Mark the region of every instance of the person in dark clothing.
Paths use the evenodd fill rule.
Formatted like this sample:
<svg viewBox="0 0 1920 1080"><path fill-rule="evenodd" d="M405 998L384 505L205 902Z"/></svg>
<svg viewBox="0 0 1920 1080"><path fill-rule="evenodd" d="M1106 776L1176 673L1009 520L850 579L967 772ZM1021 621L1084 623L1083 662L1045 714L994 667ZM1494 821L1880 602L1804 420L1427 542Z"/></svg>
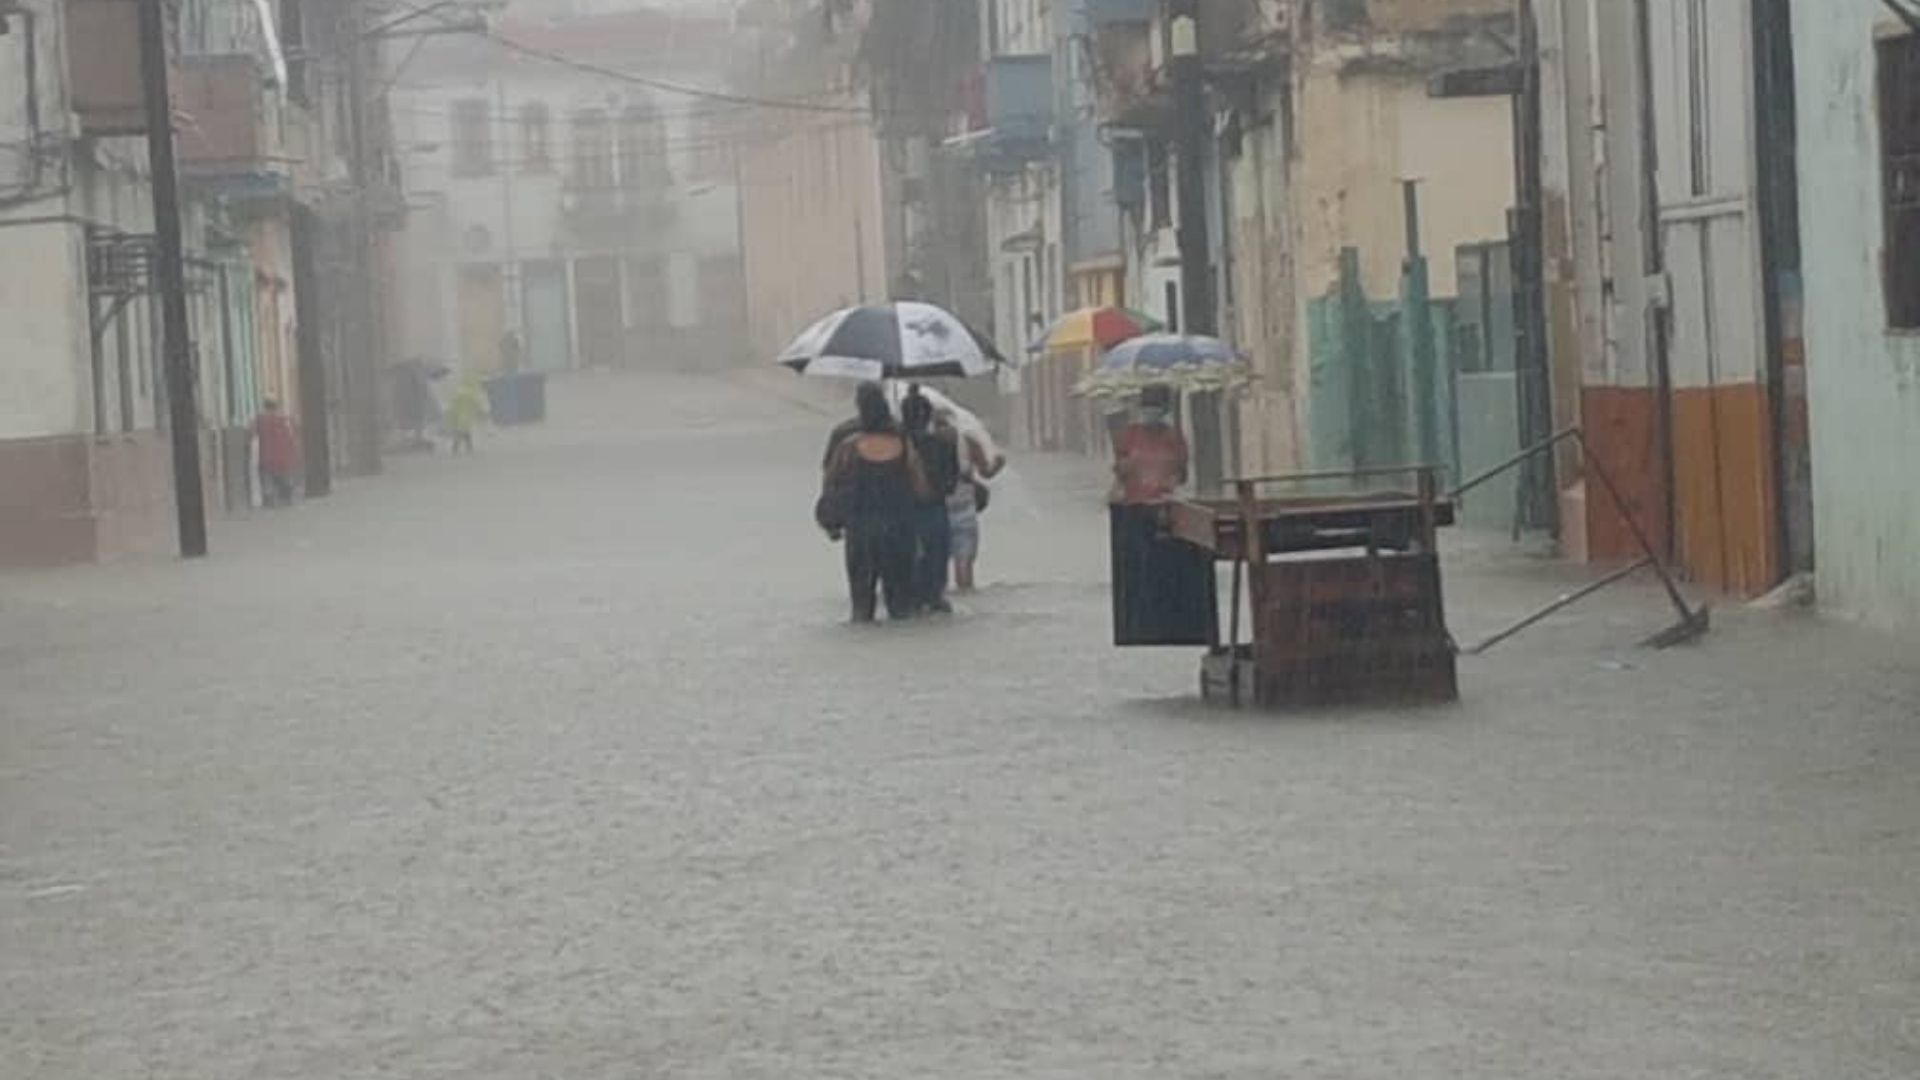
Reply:
<svg viewBox="0 0 1920 1080"><path fill-rule="evenodd" d="M877 591L884 596L890 619L907 619L915 612L913 578L915 547L912 521L925 482L915 452L894 423L883 392L875 385L870 393L864 385L857 399L860 414L855 429L835 444L828 457L823 482L823 500L837 504L854 623L872 623L876 617Z"/></svg>
<svg viewBox="0 0 1920 1080"><path fill-rule="evenodd" d="M836 452L847 438L861 431L864 412L870 407L869 402L877 402L877 408L890 411L884 385L877 381L864 381L859 384L855 393L856 415L835 426L829 434L822 460L823 471L830 467Z"/></svg>
<svg viewBox="0 0 1920 1080"><path fill-rule="evenodd" d="M916 389L901 404L902 421L908 439L919 460L927 484L916 501L913 518L916 547L914 582L916 604L920 609L945 614L952 610L945 596L951 548L951 527L946 504L960 481L960 464L957 439L950 430L937 430L934 424L935 411L932 402Z"/></svg>

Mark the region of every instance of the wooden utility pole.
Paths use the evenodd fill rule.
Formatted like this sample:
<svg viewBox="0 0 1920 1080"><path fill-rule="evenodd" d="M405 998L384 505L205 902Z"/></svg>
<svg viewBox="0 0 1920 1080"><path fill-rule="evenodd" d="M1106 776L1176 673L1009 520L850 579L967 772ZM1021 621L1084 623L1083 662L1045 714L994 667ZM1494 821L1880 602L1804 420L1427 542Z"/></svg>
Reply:
<svg viewBox="0 0 1920 1080"><path fill-rule="evenodd" d="M349 449L357 472L367 476L382 470L379 379L384 375L384 335L381 329L380 282L375 271L376 253L371 234L374 225L369 188L374 181L370 160L368 51L371 45L365 0L348 0L345 22L348 168L353 190L350 203L348 244L356 279L352 282L350 352L344 363Z"/></svg>
<svg viewBox="0 0 1920 1080"><path fill-rule="evenodd" d="M1533 0L1516 0L1520 84L1513 102L1516 204L1510 226L1515 298L1516 375L1517 403L1522 446L1535 446L1555 433L1546 305L1544 186L1542 163L1543 130L1539 31ZM1516 517L1527 528L1558 531L1557 484L1553 457L1535 456L1523 464Z"/></svg>
<svg viewBox="0 0 1920 1080"><path fill-rule="evenodd" d="M1168 67L1172 82L1178 198L1177 244L1181 261L1181 303L1180 325L1184 333L1212 336L1219 332L1207 214L1208 205L1205 162L1213 135L1212 117L1206 104L1203 68L1199 45L1199 0L1168 0L1172 42Z"/></svg>
<svg viewBox="0 0 1920 1080"><path fill-rule="evenodd" d="M1200 34L1201 6L1199 0L1166 0L1171 43L1167 65L1173 96L1173 147L1176 167L1177 219L1176 237L1181 271L1181 311L1168 313L1186 335L1218 336L1219 316L1208 217L1207 158L1214 150L1214 118L1208 106ZM1192 443L1195 486L1202 491L1215 491L1224 479L1227 466L1226 404L1219 393L1188 393L1185 408Z"/></svg>
<svg viewBox="0 0 1920 1080"><path fill-rule="evenodd" d="M197 380L191 353L185 284L183 235L174 145L168 72L167 17L163 0L139 0L140 49L157 255L152 271L162 307L164 375L167 397L179 546L181 557L198 558L208 554L208 536L200 458Z"/></svg>

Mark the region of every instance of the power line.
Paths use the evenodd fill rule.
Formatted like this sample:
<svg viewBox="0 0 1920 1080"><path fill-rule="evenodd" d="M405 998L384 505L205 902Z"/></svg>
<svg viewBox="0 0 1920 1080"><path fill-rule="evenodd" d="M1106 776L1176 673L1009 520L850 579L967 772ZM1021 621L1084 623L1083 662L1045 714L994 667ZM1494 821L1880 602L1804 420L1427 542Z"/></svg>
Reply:
<svg viewBox="0 0 1920 1080"><path fill-rule="evenodd" d="M490 25L479 30L479 36L503 49L593 75L689 97L747 107L864 116L874 116L869 108L793 99L769 98L710 90L681 83L636 74L527 44L504 35ZM421 15L434 15L432 9L404 2L399 5Z"/></svg>
<svg viewBox="0 0 1920 1080"><path fill-rule="evenodd" d="M847 106L793 99L764 98L703 89L669 81L638 75L521 43L488 28L483 34L488 40L508 50L584 72L665 92L738 106L871 117L872 110L859 106Z"/></svg>

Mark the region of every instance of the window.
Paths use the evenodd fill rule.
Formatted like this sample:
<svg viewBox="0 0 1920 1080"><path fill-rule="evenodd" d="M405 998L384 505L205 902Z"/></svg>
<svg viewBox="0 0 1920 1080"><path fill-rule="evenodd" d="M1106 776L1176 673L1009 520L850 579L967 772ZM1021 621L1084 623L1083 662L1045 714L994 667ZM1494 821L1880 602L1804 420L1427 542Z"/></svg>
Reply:
<svg viewBox="0 0 1920 1080"><path fill-rule="evenodd" d="M658 255L628 258L626 265L626 280L628 295L628 325L630 330L650 333L664 328L668 324L669 304L668 266L665 259Z"/></svg>
<svg viewBox="0 0 1920 1080"><path fill-rule="evenodd" d="M1890 329L1920 331L1920 35L1909 34L1881 41L1877 46L1885 224L1884 277L1885 299Z"/></svg>
<svg viewBox="0 0 1920 1080"><path fill-rule="evenodd" d="M614 185L614 167L608 119L603 110L587 109L574 113L572 124L573 184L582 189L611 189Z"/></svg>
<svg viewBox="0 0 1920 1080"><path fill-rule="evenodd" d="M693 183L731 182L734 172L732 153L733 121L729 114L715 114L697 118L692 122L693 133L686 144L688 180ZM837 189L839 160L837 155L829 154L830 183Z"/></svg>
<svg viewBox="0 0 1920 1080"><path fill-rule="evenodd" d="M1034 273L1034 257L1030 254L1020 258L1021 283L1022 323L1018 332L1019 340L1024 341L1033 336L1036 326L1041 320L1036 308Z"/></svg>
<svg viewBox="0 0 1920 1080"><path fill-rule="evenodd" d="M521 168L526 172L544 173L552 169L550 121L550 112L544 104L533 103L524 106L520 113Z"/></svg>
<svg viewBox="0 0 1920 1080"><path fill-rule="evenodd" d="M1154 141L1148 144L1147 159L1150 211L1149 227L1156 230L1173 225L1170 155L1164 142Z"/></svg>
<svg viewBox="0 0 1920 1080"><path fill-rule="evenodd" d="M491 175L494 167L490 116L487 102L482 99L468 99L455 102L452 115L453 148L452 169L455 176L476 177Z"/></svg>
<svg viewBox="0 0 1920 1080"><path fill-rule="evenodd" d="M635 105L622 113L619 137L620 179L621 185L630 188L652 188L666 185L668 179L664 125L659 115L650 108Z"/></svg>

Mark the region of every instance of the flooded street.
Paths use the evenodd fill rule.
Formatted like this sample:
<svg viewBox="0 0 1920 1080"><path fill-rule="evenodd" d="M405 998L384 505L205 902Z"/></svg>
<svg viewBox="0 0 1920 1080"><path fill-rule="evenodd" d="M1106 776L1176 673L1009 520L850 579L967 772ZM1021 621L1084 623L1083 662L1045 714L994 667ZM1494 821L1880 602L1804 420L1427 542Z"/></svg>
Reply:
<svg viewBox="0 0 1920 1080"><path fill-rule="evenodd" d="M1907 650L1864 632L1733 614L1701 648L1654 656L1619 649L1659 627L1664 612L1647 592L1613 594L1485 659L1465 662L1460 708L1271 718L1207 712L1194 703L1197 656L1109 649L1101 470L1082 460L1027 458L986 517L982 591L951 620L850 629L836 549L809 526L827 414L751 381L587 376L557 382L550 426L483 437L475 457L394 459L384 480L216 531L213 559L0 576L0 1072L11 1080L420 1078L970 1078L1910 1077L1920 1070L1920 685ZM1457 631L1471 638L1552 595L1566 568L1503 570L1467 553L1450 579Z"/></svg>

